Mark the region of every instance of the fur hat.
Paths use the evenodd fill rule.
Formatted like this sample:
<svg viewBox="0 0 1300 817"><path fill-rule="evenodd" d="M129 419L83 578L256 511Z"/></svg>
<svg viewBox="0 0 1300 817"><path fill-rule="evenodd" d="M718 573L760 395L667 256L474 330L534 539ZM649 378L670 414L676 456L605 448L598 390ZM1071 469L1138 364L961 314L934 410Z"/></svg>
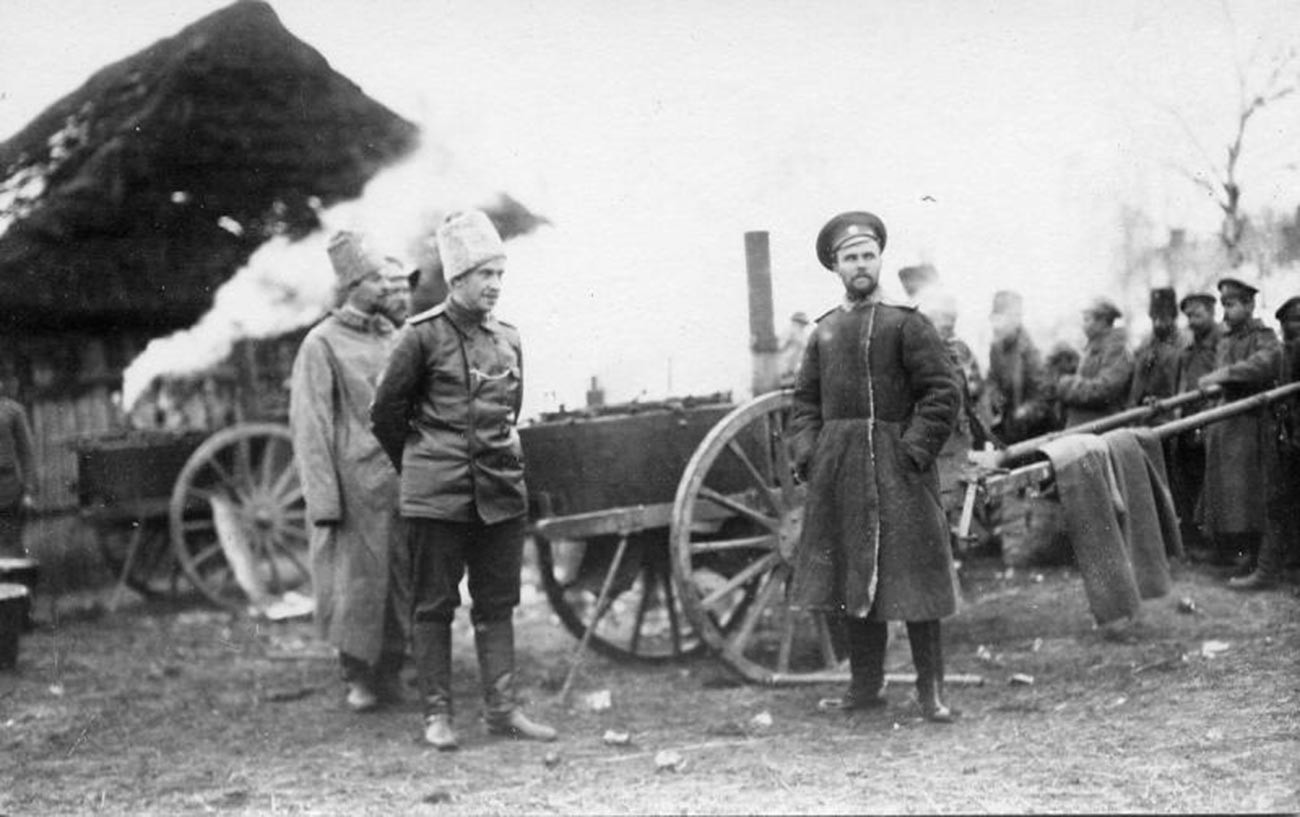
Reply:
<svg viewBox="0 0 1300 817"><path fill-rule="evenodd" d="M380 273L385 263L385 259L369 247L365 236L359 233L344 230L334 233L328 245L327 251L337 279L337 286L340 291L345 290L373 273Z"/></svg>
<svg viewBox="0 0 1300 817"><path fill-rule="evenodd" d="M825 268L833 270L835 266L835 255L840 248L852 240L865 237L876 239L881 251L885 249L887 238L887 232L883 221L876 215L863 211L850 211L835 216L826 223L818 234L816 242L816 253L819 260Z"/></svg>
<svg viewBox="0 0 1300 817"><path fill-rule="evenodd" d="M1023 298L1019 293L1009 290L1000 290L994 294L992 306L992 314L1020 314L1023 310Z"/></svg>
<svg viewBox="0 0 1300 817"><path fill-rule="evenodd" d="M1152 288L1149 297L1149 305L1148 314L1152 317L1162 316L1171 317L1176 317L1178 310L1175 290L1171 287Z"/></svg>
<svg viewBox="0 0 1300 817"><path fill-rule="evenodd" d="M437 246L443 265L445 278L449 282L489 261L505 259L506 255L503 242L495 227L486 214L477 209L449 214L438 228L436 235Z"/></svg>

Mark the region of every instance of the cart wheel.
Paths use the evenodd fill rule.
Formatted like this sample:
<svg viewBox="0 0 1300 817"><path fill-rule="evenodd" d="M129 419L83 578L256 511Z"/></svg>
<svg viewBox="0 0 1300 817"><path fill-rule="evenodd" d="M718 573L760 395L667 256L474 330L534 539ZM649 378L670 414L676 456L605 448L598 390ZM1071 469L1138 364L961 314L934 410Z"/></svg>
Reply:
<svg viewBox="0 0 1300 817"><path fill-rule="evenodd" d="M180 593L182 584L186 582L181 566L174 557L169 541L167 523L160 518L145 520L128 525L101 525L94 530L102 558L115 577L122 577L133 539L137 534L142 538L129 571L123 579L126 585L142 596L149 599L176 598Z"/></svg>
<svg viewBox="0 0 1300 817"><path fill-rule="evenodd" d="M693 627L720 657L752 682L775 683L807 681L839 667L842 639L824 615L791 610L786 597L792 573L792 558L801 533L805 488L795 482L784 435L793 398L789 390L763 395L733 410L708 432L687 464L675 498L670 535L675 583Z"/></svg>
<svg viewBox="0 0 1300 817"><path fill-rule="evenodd" d="M289 429L278 424L244 424L221 430L208 439L192 454L182 469L172 493L169 512L171 542L178 562L196 587L213 602L233 610L244 611L250 602L270 601L290 590L310 591L310 576L304 500L294 460Z"/></svg>
<svg viewBox="0 0 1300 817"><path fill-rule="evenodd" d="M588 642L593 649L606 657L657 662L677 660L700 650L704 645L686 618L672 581L666 530L662 529L637 532L630 537L622 566L614 580L610 600L602 612ZM595 536L587 539L550 541L538 535L535 542L542 584L549 601L562 623L575 637L581 639L595 617L601 586L618 546L618 536Z"/></svg>

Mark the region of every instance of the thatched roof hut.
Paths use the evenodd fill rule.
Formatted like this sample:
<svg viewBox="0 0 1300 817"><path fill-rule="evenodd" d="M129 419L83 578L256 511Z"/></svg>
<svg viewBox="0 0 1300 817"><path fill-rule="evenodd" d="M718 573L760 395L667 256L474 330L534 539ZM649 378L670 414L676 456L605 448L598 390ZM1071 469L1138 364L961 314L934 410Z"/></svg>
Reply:
<svg viewBox="0 0 1300 817"><path fill-rule="evenodd" d="M357 196L373 173L416 147L418 128L370 98L331 67L320 53L288 32L266 2L241 0L96 73L80 88L55 103L0 148L0 333L137 329L152 334L190 325L210 307L213 292L266 240L276 234L303 235L318 226L316 208Z"/></svg>

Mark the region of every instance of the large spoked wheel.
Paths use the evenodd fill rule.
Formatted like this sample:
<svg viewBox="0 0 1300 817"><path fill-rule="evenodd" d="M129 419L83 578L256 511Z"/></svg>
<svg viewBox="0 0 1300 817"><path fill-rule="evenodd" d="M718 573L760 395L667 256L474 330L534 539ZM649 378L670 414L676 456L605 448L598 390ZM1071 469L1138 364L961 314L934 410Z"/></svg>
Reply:
<svg viewBox="0 0 1300 817"><path fill-rule="evenodd" d="M730 412L704 437L685 469L675 498L670 535L675 583L692 626L722 659L749 680L764 683L783 683L818 680L841 664L841 641L824 615L791 610L787 597L793 571L793 556L801 534L805 487L796 483L784 436L794 398L787 390L760 396ZM721 525L713 520L723 514Z"/></svg>
<svg viewBox="0 0 1300 817"><path fill-rule="evenodd" d="M618 535L604 535L583 539L535 539L541 582L552 608L568 630L580 640L595 620L595 626L588 643L594 650L607 657L655 662L676 660L698 651L704 644L689 623L673 585L666 529L662 528L631 534L621 565L610 582L610 590L604 610L598 610L599 595L620 543Z"/></svg>
<svg viewBox="0 0 1300 817"><path fill-rule="evenodd" d="M205 441L188 459L176 482L169 507L171 542L177 560L194 585L215 604L241 612L253 604L269 602L291 590L310 592L310 576L304 499L294 461L289 429L277 424L247 424L224 429Z"/></svg>

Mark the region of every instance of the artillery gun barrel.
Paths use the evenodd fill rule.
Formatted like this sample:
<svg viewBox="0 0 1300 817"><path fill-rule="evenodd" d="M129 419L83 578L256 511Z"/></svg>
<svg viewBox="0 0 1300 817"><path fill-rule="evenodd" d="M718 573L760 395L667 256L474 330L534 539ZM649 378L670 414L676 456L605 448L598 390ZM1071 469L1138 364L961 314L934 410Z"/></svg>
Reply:
<svg viewBox="0 0 1300 817"><path fill-rule="evenodd" d="M1259 393L1214 407L1183 418L1162 424L1151 429L1160 437L1165 438L1173 436L1241 414L1260 409L1287 397L1300 394L1300 382L1293 382Z"/></svg>
<svg viewBox="0 0 1300 817"><path fill-rule="evenodd" d="M999 452L995 465L1002 467L1033 454L1044 444L1068 435L1104 432L1148 419L1162 413L1190 404L1206 400L1221 393L1222 389L1218 386L1210 386L1205 389L1181 393L1143 406L1139 406L1066 429L1055 431L1013 444Z"/></svg>

